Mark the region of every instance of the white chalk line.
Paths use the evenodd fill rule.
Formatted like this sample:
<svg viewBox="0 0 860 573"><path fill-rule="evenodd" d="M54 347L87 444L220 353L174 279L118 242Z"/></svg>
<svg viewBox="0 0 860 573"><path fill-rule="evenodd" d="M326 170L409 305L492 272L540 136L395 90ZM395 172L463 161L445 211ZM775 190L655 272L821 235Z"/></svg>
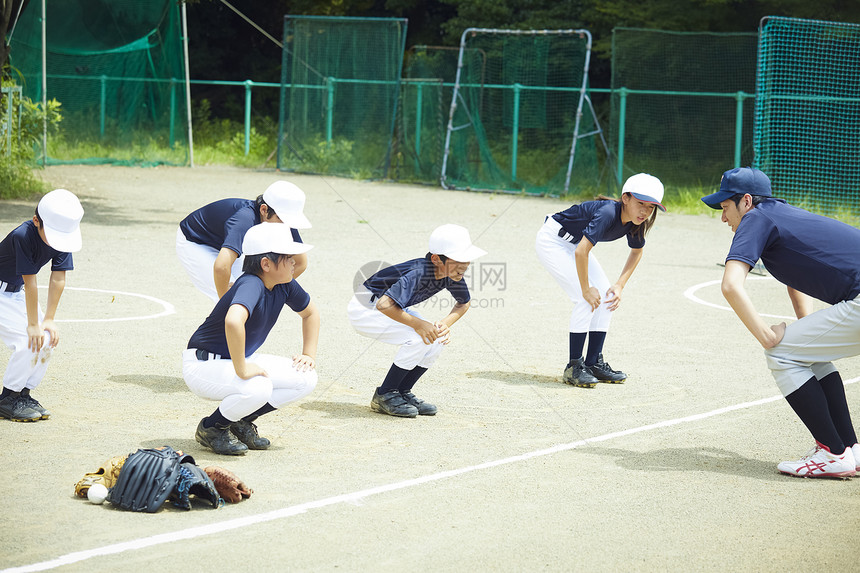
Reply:
<svg viewBox="0 0 860 573"><path fill-rule="evenodd" d="M18 573L42 571L83 561L88 559L131 551L182 540L187 540L298 515L311 510L344 503L355 504L367 497L438 481L473 472L515 463L574 449L589 444L602 442L635 434L701 420L731 412L763 405L782 399L782 394L758 400L732 405L707 412L641 426L514 456L457 469L445 471L416 478L313 501L264 513L181 530L71 553L49 560L34 564L4 569L0 573ZM844 381L845 385L856 383L860 377Z"/></svg>
<svg viewBox="0 0 860 573"><path fill-rule="evenodd" d="M723 281L718 279L691 286L683 293L685 297L694 302L710 307L733 312L729 306L720 305L702 300L695 295L697 291L703 288L719 284ZM796 320L796 316L788 316L760 313L759 312L760 316L786 320ZM776 280L771 277L760 277L748 276L748 280Z"/></svg>
<svg viewBox="0 0 860 573"><path fill-rule="evenodd" d="M56 319L55 322L61 323L88 322L113 322L154 319L169 315L175 313L175 308L172 304L157 298L147 295L135 293L120 291L97 289L78 287L65 287L65 290L71 290L102 293L135 297L140 298L156 303L162 307L162 312L150 315L126 317L91 319ZM40 289L47 289L47 286L39 286Z"/></svg>

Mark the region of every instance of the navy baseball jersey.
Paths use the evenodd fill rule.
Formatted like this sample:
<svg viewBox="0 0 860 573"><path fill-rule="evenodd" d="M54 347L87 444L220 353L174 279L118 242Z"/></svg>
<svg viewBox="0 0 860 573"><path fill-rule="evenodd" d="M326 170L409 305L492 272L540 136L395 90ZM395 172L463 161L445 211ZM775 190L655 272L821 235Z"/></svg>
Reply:
<svg viewBox="0 0 860 573"><path fill-rule="evenodd" d="M262 221L254 200L230 198L213 202L193 212L180 222L180 227L187 240L219 250L223 248L228 248L241 255L242 251L241 247L244 236L248 229ZM296 229L291 229L293 237L296 242L302 242L300 235Z"/></svg>
<svg viewBox="0 0 860 573"><path fill-rule="evenodd" d="M14 287L23 285L22 275L35 275L48 261L52 261L51 271L66 271L73 270L73 258L71 253L61 252L51 247L42 240L35 224L31 220L23 223L7 235L0 244L0 280Z"/></svg>
<svg viewBox="0 0 860 573"><path fill-rule="evenodd" d="M404 309L424 301L446 288L457 302L463 304L470 301L470 293L464 280L455 281L446 276L440 279L435 279L435 268L429 256L422 258L414 259L380 270L364 282L364 286L377 298L387 294L398 306Z"/></svg>
<svg viewBox="0 0 860 573"><path fill-rule="evenodd" d="M726 260L737 260L754 267L759 258L771 275L785 285L830 304L856 298L860 292L860 230L844 223L791 206L782 199L767 199L745 214L738 225Z"/></svg>
<svg viewBox="0 0 860 573"><path fill-rule="evenodd" d="M202 349L208 352L219 354L226 358L230 357L225 331L225 317L231 305L240 304L248 310L249 316L245 324L245 353L247 357L253 354L263 343L276 322L284 305L289 306L294 312L301 312L308 306L311 296L294 280L284 284L277 284L271 291L266 288L261 278L253 274L243 273L235 282L225 295L218 301L213 310L204 322L193 334L188 344L188 348Z"/></svg>
<svg viewBox="0 0 860 573"><path fill-rule="evenodd" d="M622 202L607 200L596 200L573 205L566 210L552 216L572 238L571 242L578 243L584 235L594 246L599 242L609 242L627 236L628 246L635 249L644 247L645 239L633 233L638 227L631 222L621 223Z"/></svg>

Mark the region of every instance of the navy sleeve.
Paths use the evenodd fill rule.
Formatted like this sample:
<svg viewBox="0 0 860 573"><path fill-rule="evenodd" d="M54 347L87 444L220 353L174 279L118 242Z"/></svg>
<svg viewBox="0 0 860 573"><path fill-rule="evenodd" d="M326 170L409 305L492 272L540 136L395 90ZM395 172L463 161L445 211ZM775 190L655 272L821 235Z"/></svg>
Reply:
<svg viewBox="0 0 860 573"><path fill-rule="evenodd" d="M761 216L753 209L744 216L738 226L726 261L737 260L748 264L751 268L755 266L767 246L778 238L778 230L769 217Z"/></svg>
<svg viewBox="0 0 860 573"><path fill-rule="evenodd" d="M293 280L281 286L285 288L287 295L285 303L289 308L295 312L301 312L306 309L310 302L310 296L301 286L296 280Z"/></svg>
<svg viewBox="0 0 860 573"><path fill-rule="evenodd" d="M594 215L583 230L583 236L589 240L594 245L603 240L606 233L613 225L615 221L616 213L615 205L611 202L606 202L606 205L595 211Z"/></svg>
<svg viewBox="0 0 860 573"><path fill-rule="evenodd" d="M395 303L403 309L407 308L409 302L418 286L417 281L421 274L414 272L410 272L400 277L394 284L393 283L384 294L391 298Z"/></svg>
<svg viewBox="0 0 860 573"><path fill-rule="evenodd" d="M628 246L632 249L639 249L644 247L645 243L645 238L638 235L634 235L632 232L627 234Z"/></svg>
<svg viewBox="0 0 860 573"><path fill-rule="evenodd" d="M225 237L221 248L228 248L241 255L242 251L242 242L245 234L256 222L253 209L243 208L238 211L224 223L224 233Z"/></svg>
<svg viewBox="0 0 860 573"><path fill-rule="evenodd" d="M458 303L463 304L470 302L471 298L469 290L465 280L459 281L451 281L447 289L453 297Z"/></svg>

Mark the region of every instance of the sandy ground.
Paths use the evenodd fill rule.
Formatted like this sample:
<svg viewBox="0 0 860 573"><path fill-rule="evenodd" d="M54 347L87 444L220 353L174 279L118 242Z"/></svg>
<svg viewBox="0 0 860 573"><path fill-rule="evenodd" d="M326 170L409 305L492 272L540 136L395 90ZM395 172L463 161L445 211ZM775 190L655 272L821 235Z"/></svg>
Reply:
<svg viewBox="0 0 860 573"><path fill-rule="evenodd" d="M534 255L534 236L545 215L569 206L554 200L222 168L152 168L66 166L47 168L42 177L79 195L84 205L84 248L77 256L60 305L61 339L44 383L34 393L54 416L31 425L0 420L3 450L0 474L0 567L4 570L99 570L177 568L185 570L398 571L411 567L439 571L740 571L853 570L860 522L860 480L803 480L779 475L776 463L801 456L813 441L778 394L757 344L726 306L715 282L732 235L713 215L661 215L648 240L645 258L624 293L606 345L606 360L632 375L627 383L580 390L560 383L567 352L568 302ZM236 458L219 457L194 442L195 425L217 405L190 394L181 377L181 349L212 307L191 285L174 254L175 225L191 210L220 197L254 197L276 178L288 178L306 190L310 267L300 281L322 310L317 389L309 396L257 421L273 448ZM344 313L358 272L378 261L394 263L423 255L431 229L447 221L462 224L489 254L472 266L473 307L455 327L451 344L415 390L440 408L438 416L399 420L371 412L368 401L393 358L394 348L356 335ZM73 483L111 456L166 444L187 451L202 465L216 464L233 470L256 491L249 501L215 510L199 506L188 513L171 507L143 516L74 498ZM262 350L291 356L301 348L300 319L286 309ZM754 277L747 285L760 311L779 316L792 313L783 288L770 279ZM0 202L0 232L4 234L32 215L33 202ZM628 250L621 240L594 250L610 277L618 275ZM850 405L860 404L860 359L840 362ZM451 302L443 297L422 308L426 318L442 318ZM698 285L701 304L683 294Z"/></svg>

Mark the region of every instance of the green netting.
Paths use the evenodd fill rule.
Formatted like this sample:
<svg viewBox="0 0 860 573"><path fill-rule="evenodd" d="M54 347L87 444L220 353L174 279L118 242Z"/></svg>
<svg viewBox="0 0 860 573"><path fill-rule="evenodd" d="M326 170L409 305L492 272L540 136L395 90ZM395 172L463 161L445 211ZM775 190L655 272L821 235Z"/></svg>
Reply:
<svg viewBox="0 0 860 573"><path fill-rule="evenodd" d="M397 111L407 20L399 19L315 17L310 16L285 16L280 125L278 152L278 169L369 177L386 177L388 172L392 137Z"/></svg>
<svg viewBox="0 0 860 573"><path fill-rule="evenodd" d="M396 180L438 184L441 174L447 116L456 75L458 52L457 48L433 46L415 46L406 52L404 79L401 85L399 111L396 125L390 177Z"/></svg>
<svg viewBox="0 0 860 573"><path fill-rule="evenodd" d="M558 195L568 192L592 194L601 191L601 174L597 151L596 122L590 103L580 96L590 53L590 36L586 31L572 30L519 31L470 29L465 31L461 43L461 64L456 93L447 133L448 142L443 173L443 185L459 188L517 191ZM568 171L574 139L576 147L568 186ZM583 110L576 138L577 109Z"/></svg>
<svg viewBox="0 0 860 573"><path fill-rule="evenodd" d="M169 163L183 164L187 161L187 119L179 9L175 0L46 0L46 27L47 99L60 101L62 118L58 133L48 139L48 162L116 162L140 164ZM23 80L24 95L36 102L41 101L42 81L42 59L41 2L30 2L20 18L11 41L10 63Z"/></svg>
<svg viewBox="0 0 860 573"><path fill-rule="evenodd" d="M626 95L613 90L611 118L611 146L622 160L621 179L638 172L647 172L659 177L670 187L713 185L724 171L736 165L750 165L753 157L752 145L754 110L754 97L755 84L757 35L753 33L693 33L623 28L614 28L613 33L612 56L612 88L632 90ZM738 91L748 95L741 97L741 111L738 115ZM739 114L741 122L741 137L737 138Z"/></svg>
<svg viewBox="0 0 860 573"><path fill-rule="evenodd" d="M860 55L860 25L842 23L769 17L763 20L760 35L755 138L756 165L770 176L775 194L795 203L809 205L827 214L843 210L857 213L860 209L856 201L860 190Z"/></svg>

